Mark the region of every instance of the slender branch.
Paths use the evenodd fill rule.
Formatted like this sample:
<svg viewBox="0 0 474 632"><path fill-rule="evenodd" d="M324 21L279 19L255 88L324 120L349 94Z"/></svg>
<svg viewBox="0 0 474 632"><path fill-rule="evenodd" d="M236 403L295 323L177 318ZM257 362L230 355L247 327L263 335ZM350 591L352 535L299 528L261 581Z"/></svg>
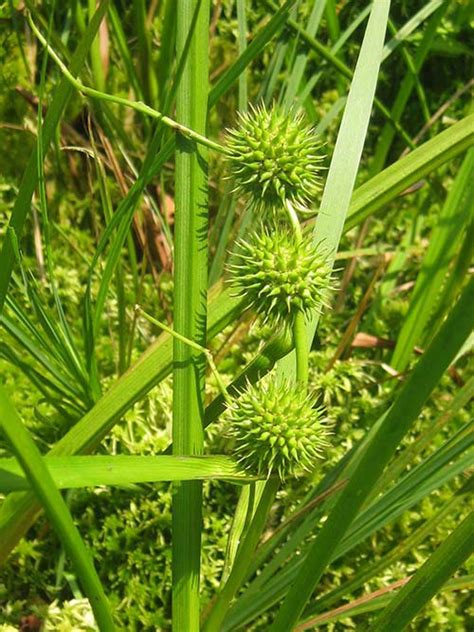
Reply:
<svg viewBox="0 0 474 632"><path fill-rule="evenodd" d="M204 354L212 372L215 378L220 391L226 402L230 402L231 398L215 364L212 354L209 350L192 340L177 332L172 328L148 314L138 305L135 306L135 311L144 317L148 321L182 342L188 345L192 348Z"/></svg>
<svg viewBox="0 0 474 632"><path fill-rule="evenodd" d="M28 23L42 45L47 49L49 54L58 66L65 77L79 92L88 97L121 105L129 108L159 121L190 139L198 143L225 155L229 155L227 148L189 128L140 101L132 101L125 98L109 94L92 88L85 85L69 71L67 67L42 34L34 23L28 11L27 16Z"/></svg>

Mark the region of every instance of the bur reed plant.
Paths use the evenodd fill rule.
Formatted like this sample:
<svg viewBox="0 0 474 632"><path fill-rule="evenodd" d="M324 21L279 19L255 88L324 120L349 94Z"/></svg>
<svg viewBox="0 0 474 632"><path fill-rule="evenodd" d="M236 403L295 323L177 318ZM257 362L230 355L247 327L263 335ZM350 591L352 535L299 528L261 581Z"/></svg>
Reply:
<svg viewBox="0 0 474 632"><path fill-rule="evenodd" d="M10 555L24 536L40 547L33 528L42 509L67 556L67 565L41 560L61 588L50 599L71 597L67 576L76 596L87 596L99 629L157 629L221 631L245 629L301 630L344 621L372 630L424 629L418 614L436 617L440 607L427 605L439 592L451 607L459 630L464 592L473 579L463 566L473 547L474 521L465 501L472 489L472 423L463 412L474 395L474 379L469 374L474 288L468 272L472 256L474 129L464 87L432 113L421 68L438 63L434 55L443 45L464 59L462 38L469 15L468 5L431 0L409 13L387 0L341 7L331 0L273 2L170 0L155 4L112 2L43 6L26 0L24 8L7 14L24 60L35 59L28 86L38 96L31 153L1 235L0 266L1 356L6 378L0 389L1 458L0 561L8 567ZM161 495L155 521L169 494L165 483L171 483L171 581L168 600L154 614L138 594L126 596L142 615L123 611L124 596L112 590L114 572L103 567L108 547L91 541L90 519L75 513L74 488L98 488L112 500L117 486L130 495L130 511L142 501L143 486ZM153 445L169 445L162 453L142 455L119 437L128 413L172 373L171 433L164 428ZM210 522L202 485L213 480L224 497L227 543L211 556L203 545L203 525ZM65 180L94 209L72 219L55 198L54 186L68 170L88 177ZM26 388L12 386L12 374L31 382L47 415L32 416L22 402ZM60 261L66 248L77 265L80 289L64 293ZM150 569L129 569L147 581L168 556L150 536ZM239 367L231 343L258 340ZM413 290L396 313L400 278L413 279ZM351 345L364 344L369 362L351 366ZM356 390L355 381L364 369L378 388ZM71 224L90 234L78 248ZM392 72L401 82L395 97L387 88ZM167 269L173 271L173 296L165 289ZM148 411L139 422L156 432ZM226 175L216 186L215 173Z"/></svg>

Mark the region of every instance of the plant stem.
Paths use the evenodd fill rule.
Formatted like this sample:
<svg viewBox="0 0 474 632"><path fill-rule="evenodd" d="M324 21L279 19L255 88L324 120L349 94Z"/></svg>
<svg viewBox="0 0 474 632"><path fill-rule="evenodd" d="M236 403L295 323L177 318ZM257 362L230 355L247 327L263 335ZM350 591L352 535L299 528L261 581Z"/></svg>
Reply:
<svg viewBox="0 0 474 632"><path fill-rule="evenodd" d="M220 592L207 620L203 627L203 632L219 632L222 628L222 623L233 599L245 578L266 521L268 513L274 500L279 484L279 479L275 478L254 485L264 485L261 498L252 521L238 550L229 578Z"/></svg>
<svg viewBox="0 0 474 632"><path fill-rule="evenodd" d="M285 204L285 208L288 214L288 217L297 237L298 241L302 241L302 232L300 222L298 218L297 214L293 206L289 200L286 200Z"/></svg>
<svg viewBox="0 0 474 632"><path fill-rule="evenodd" d="M306 388L308 381L308 349L307 334L304 314L301 310L297 310L292 324L293 330L293 337L296 359L296 373L297 381ZM301 244L302 238L302 232L301 225L296 212L291 202L287 201L285 205L291 224L295 232L297 242Z"/></svg>
<svg viewBox="0 0 474 632"><path fill-rule="evenodd" d="M308 383L308 346L306 326L304 314L302 310L298 310L294 318L293 325L293 333L296 358L296 373L297 381L306 388Z"/></svg>
<svg viewBox="0 0 474 632"><path fill-rule="evenodd" d="M207 195L207 153L205 148L199 148L181 133L176 136L175 200L174 327L176 333L205 347L206 341L207 299L208 224ZM202 518L202 484L196 480L174 484L172 527L172 627L175 632L198 632L200 611L199 592ZM176 45L178 62L183 69L177 91L176 116L180 124L192 127L200 132L205 132L207 119L209 0L177 0L177 34ZM203 353L191 348L188 343L175 337L173 347L173 455L198 455L203 453L203 433L205 358Z"/></svg>
<svg viewBox="0 0 474 632"><path fill-rule="evenodd" d="M27 14L28 22L32 29L43 46L47 49L50 56L56 63L67 80L80 92L89 97L125 106L157 120L192 140L202 145L226 155L229 155L227 148L214 141L211 140L202 134L187 126L182 124L140 101L133 101L97 90L84 85L79 79L73 76L66 66L35 25L30 14Z"/></svg>
<svg viewBox="0 0 474 632"><path fill-rule="evenodd" d="M134 309L143 316L147 320L172 336L176 339L181 341L188 345L192 348L204 354L208 362L212 372L215 378L220 391L226 402L231 400L226 387L218 371L211 353L208 349L178 333L172 328L151 316L147 313L137 304Z"/></svg>

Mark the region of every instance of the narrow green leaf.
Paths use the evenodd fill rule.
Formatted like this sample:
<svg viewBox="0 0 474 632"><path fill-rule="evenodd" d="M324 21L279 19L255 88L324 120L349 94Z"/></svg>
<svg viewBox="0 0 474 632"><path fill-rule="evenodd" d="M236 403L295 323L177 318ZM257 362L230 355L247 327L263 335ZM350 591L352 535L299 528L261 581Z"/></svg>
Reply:
<svg viewBox="0 0 474 632"><path fill-rule="evenodd" d="M39 451L2 387L0 387L0 425L12 446L17 459L37 497L43 506L52 524L59 536L74 565L79 578L89 599L97 621L104 632L114 631L114 626L112 613L99 578L97 574L90 556L75 526L66 504L52 479Z"/></svg>
<svg viewBox="0 0 474 632"><path fill-rule="evenodd" d="M458 302L427 350L418 362L409 379L403 387L393 405L385 416L359 462L348 483L341 493L336 504L315 540L292 587L285 600L282 611L286 618L278 616L275 624L275 629L286 629L295 622L306 601L312 593L334 551L347 532L374 485L397 448L401 440L417 417L424 403L471 331L474 321L474 314L471 309L474 299L474 278L465 289Z"/></svg>
<svg viewBox="0 0 474 632"><path fill-rule="evenodd" d="M201 480L220 479L248 482L252 479L238 467L232 458L223 456L196 456L192 457L160 456L99 456L46 457L43 461L56 486L61 489L99 486L127 485L133 483L149 483L163 481ZM0 459L0 493L7 493L11 491L26 491L30 489L30 483L15 459Z"/></svg>
<svg viewBox="0 0 474 632"><path fill-rule="evenodd" d="M266 45L283 27L288 19L290 8L295 4L296 0L287 0L276 12L269 21L253 39L244 51L213 87L209 94L209 108L213 107L221 97L231 86L246 68L261 52Z"/></svg>
<svg viewBox="0 0 474 632"><path fill-rule="evenodd" d="M127 80L133 90L137 100L144 100L143 92L133 61L131 54L119 15L116 8L112 2L109 9L108 16L112 32L112 35L116 43L120 56L125 68ZM143 121L146 126L147 118L143 116Z"/></svg>
<svg viewBox="0 0 474 632"><path fill-rule="evenodd" d="M466 502L472 493L474 480L471 479L436 513L420 527L415 530L377 561L368 564L357 570L350 580L320 598L316 609L310 608L307 616L313 615L331 606L347 595L352 593L369 581L373 578L379 577L384 570L411 553L414 549L443 524L445 520L450 518L461 504Z"/></svg>
<svg viewBox="0 0 474 632"><path fill-rule="evenodd" d="M408 364L414 348L419 342L421 336L434 310L439 294L439 288L443 285L443 281L465 226L473 216L474 210L474 149L470 149L467 154L450 190L444 205L439 215L438 222L432 232L429 245L423 260L411 297L407 315L397 339L397 343L392 357L391 364L396 370L403 372Z"/></svg>
<svg viewBox="0 0 474 632"><path fill-rule="evenodd" d="M446 280L444 288L442 288L440 297L438 301L439 305L435 313L432 318L433 326L433 330L436 331L460 290L474 258L474 218L467 227L465 231L464 240L454 263L452 267L451 272Z"/></svg>
<svg viewBox="0 0 474 632"><path fill-rule="evenodd" d="M290 75L286 84L286 89L283 101L283 106L288 111L294 104L295 99L298 93L299 87L304 74L308 59L308 54L306 50L298 53ZM316 0L313 5L312 11L310 15L306 29L311 36L315 38L327 0Z"/></svg>
<svg viewBox="0 0 474 632"><path fill-rule="evenodd" d="M418 181L424 176L463 152L474 144L474 114L471 114L434 137L359 187L354 193L345 229L349 230L377 211L382 208L408 187Z"/></svg>
<svg viewBox="0 0 474 632"><path fill-rule="evenodd" d="M472 553L474 549L474 512L471 512L465 519L438 548L400 591L380 617L370 629L374 632L397 632L403 630L424 606L442 587L457 569Z"/></svg>
<svg viewBox="0 0 474 632"><path fill-rule="evenodd" d="M381 493L395 480L401 475L403 471L416 461L416 457L433 444L435 438L447 425L458 412L467 405L474 396L474 375L463 386L456 394L441 415L437 418L435 422L427 426L420 435L416 437L416 441L412 443L397 455L378 482L373 492L374 496L379 493Z"/></svg>
<svg viewBox="0 0 474 632"><path fill-rule="evenodd" d="M422 25L424 21L428 18L439 8L444 4L446 4L446 0L430 0L400 28L394 37L385 45L383 53L383 61L405 40L417 29Z"/></svg>
<svg viewBox="0 0 474 632"><path fill-rule="evenodd" d="M441 20L448 7L448 3L445 3L431 18L424 32L422 41L417 51L414 63L414 67L416 74L420 71L427 56ZM387 122L384 126L380 134L373 160L370 166L372 175L378 173L384 166L395 135L395 129ZM391 112L392 117L399 122L401 118L418 77L408 70L399 89L394 103Z"/></svg>

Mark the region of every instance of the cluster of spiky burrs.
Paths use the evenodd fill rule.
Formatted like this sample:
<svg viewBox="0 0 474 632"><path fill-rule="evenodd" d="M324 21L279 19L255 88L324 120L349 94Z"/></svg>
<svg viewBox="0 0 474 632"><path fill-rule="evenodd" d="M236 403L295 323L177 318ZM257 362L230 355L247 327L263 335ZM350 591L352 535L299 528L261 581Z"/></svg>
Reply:
<svg viewBox="0 0 474 632"><path fill-rule="evenodd" d="M327 292L332 286L331 273L325 256L314 245L310 237L299 238L294 232L287 230L270 231L263 227L246 239L238 240L233 261L229 266L233 284L239 295L243 296L248 307L252 307L266 320L291 321L298 310L308 314L312 311L320 309L325 303Z"/></svg>
<svg viewBox="0 0 474 632"><path fill-rule="evenodd" d="M332 283L330 266L320 248L316 248L311 237L303 237L296 213L309 211L321 186L320 177L321 145L312 128L304 124L303 116L292 111L285 113L278 105L269 110L263 104L239 115L238 127L228 132L227 145L235 190L242 195L255 207L261 209L284 210L292 225L291 229L277 222L270 228L261 227L247 238L239 240L229 267L234 288L244 298L247 307L253 307L266 321L298 325L297 314L306 316L322 307ZM304 382L280 380L270 376L255 385L250 385L236 398L230 400L225 414L235 443L234 452L243 467L259 475L278 475L281 479L314 469L316 459L321 456L327 445L328 426L321 409L316 408L314 398L308 395ZM302 342L299 328L294 339Z"/></svg>
<svg viewBox="0 0 474 632"><path fill-rule="evenodd" d="M227 407L226 416L230 428L229 433L235 442L234 451L239 462L244 468L259 475L277 474L281 479L314 469L316 460L321 457L328 444L326 439L329 433L329 428L321 409L316 408L314 399L296 384L289 381L277 381L270 377L255 385L250 385Z"/></svg>
<svg viewBox="0 0 474 632"><path fill-rule="evenodd" d="M296 211L307 211L321 187L320 173L321 169L320 163L323 158L320 154L321 144L315 135L313 128L305 124L302 114L291 111L286 113L278 105L268 109L263 105L250 108L248 112L239 114L238 126L228 131L226 146L229 152L230 170L235 182L235 190L248 198L253 205L272 208L291 205Z"/></svg>

